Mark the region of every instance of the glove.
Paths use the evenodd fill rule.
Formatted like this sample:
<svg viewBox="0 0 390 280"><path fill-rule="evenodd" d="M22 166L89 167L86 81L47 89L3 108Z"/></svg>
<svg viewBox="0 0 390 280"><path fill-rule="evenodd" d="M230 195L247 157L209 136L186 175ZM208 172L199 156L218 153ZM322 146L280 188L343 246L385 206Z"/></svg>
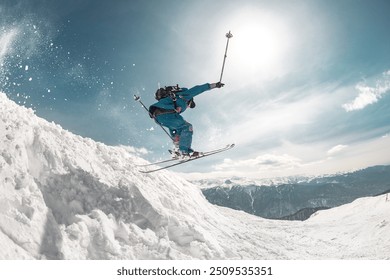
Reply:
<svg viewBox="0 0 390 280"><path fill-rule="evenodd" d="M217 82L216 85L217 88L220 88L224 86L226 84L220 83L222 82Z"/></svg>
<svg viewBox="0 0 390 280"><path fill-rule="evenodd" d="M214 83L210 84L210 88L212 89L216 88L220 88L224 86L226 84L224 84L220 82L216 82L218 83Z"/></svg>

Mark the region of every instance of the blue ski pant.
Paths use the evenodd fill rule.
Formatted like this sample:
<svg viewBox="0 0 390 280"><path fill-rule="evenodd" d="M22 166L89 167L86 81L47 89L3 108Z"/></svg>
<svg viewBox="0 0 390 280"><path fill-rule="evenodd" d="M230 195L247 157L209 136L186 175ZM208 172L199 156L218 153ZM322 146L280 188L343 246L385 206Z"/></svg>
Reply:
<svg viewBox="0 0 390 280"><path fill-rule="evenodd" d="M191 149L193 130L192 126L189 122L185 121L183 117L176 113L171 114L162 114L157 116L156 119L160 124L168 128L173 139L179 135L179 147L180 151L187 153L192 151Z"/></svg>

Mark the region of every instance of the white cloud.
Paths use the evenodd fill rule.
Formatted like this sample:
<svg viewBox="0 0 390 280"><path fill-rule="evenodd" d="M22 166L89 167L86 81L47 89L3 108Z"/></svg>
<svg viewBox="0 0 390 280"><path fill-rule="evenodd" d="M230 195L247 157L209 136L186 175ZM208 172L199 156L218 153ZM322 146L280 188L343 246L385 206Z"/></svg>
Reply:
<svg viewBox="0 0 390 280"><path fill-rule="evenodd" d="M349 145L337 145L328 150L324 149L325 147L321 145L306 150L302 147L291 145L284 146L288 150L291 148L296 148L295 154L302 155L298 157L294 155L294 150L284 153L269 153L242 160L225 159L222 163L213 166L213 171L199 174L191 173L186 174L186 176L193 176L197 178L228 178L236 176L251 178L272 178L296 175L312 175L331 174L339 172L345 172L363 168L370 166L384 164L390 164L389 153L388 149L390 142L390 137L383 136L377 138ZM325 152L328 157L323 157Z"/></svg>
<svg viewBox="0 0 390 280"><path fill-rule="evenodd" d="M225 159L222 164L219 164L214 166L216 170L224 170L228 169L239 170L243 169L248 171L253 169L258 170L283 169L288 169L298 167L301 165L301 159L291 156L287 154L280 155L270 154L264 154L266 155L261 155L254 158L242 160L234 161L230 159Z"/></svg>
<svg viewBox="0 0 390 280"><path fill-rule="evenodd" d="M321 109L331 102L327 94L322 93L316 94L309 92L302 97L296 100L293 97L297 95L300 89L295 89L284 94L280 97L268 100L259 96L253 96L247 100L240 100L234 99L236 103L224 104L221 108L226 111L226 108L234 108L234 112L229 111L231 120L228 126L221 131L219 138L224 138L226 142L232 141L238 145L247 146L262 142L271 142L278 138L285 138L296 129L314 123L323 112ZM205 135L212 135L209 131Z"/></svg>
<svg viewBox="0 0 390 280"><path fill-rule="evenodd" d="M329 150L327 152L328 155L332 155L336 154L340 152L348 147L348 145L337 145L333 147Z"/></svg>
<svg viewBox="0 0 390 280"><path fill-rule="evenodd" d="M390 70L383 73L382 78L375 83L377 84L373 87L368 86L362 83L360 83L355 87L359 94L354 100L341 106L348 112L362 109L371 104L378 102L378 100L382 98L384 94L390 91Z"/></svg>

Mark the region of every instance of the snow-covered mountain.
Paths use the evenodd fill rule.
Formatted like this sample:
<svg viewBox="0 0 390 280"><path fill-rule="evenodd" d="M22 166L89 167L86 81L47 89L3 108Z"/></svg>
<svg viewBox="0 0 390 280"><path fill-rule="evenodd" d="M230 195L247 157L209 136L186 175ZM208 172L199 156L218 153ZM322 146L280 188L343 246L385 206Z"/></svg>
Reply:
<svg viewBox="0 0 390 280"><path fill-rule="evenodd" d="M304 222L276 221L264 219L238 211L213 205L207 201L198 187L167 171L142 176L137 170L136 165L145 162L136 149L125 147L111 147L73 134L36 116L32 110L19 106L0 92L0 259L239 259L328 259L343 258L366 259L390 259L390 202L386 195L358 200L348 205L317 213L310 219Z"/></svg>
<svg viewBox="0 0 390 280"><path fill-rule="evenodd" d="M240 210L266 218L306 219L315 211L319 209L335 207L350 202L360 197L376 195L390 191L390 166L376 166L357 171L343 174L329 175L317 177L294 177L280 178L273 180L251 181L246 179L236 178L221 180L215 180L208 182L205 180L193 182L201 185L203 193L210 202L218 205Z"/></svg>

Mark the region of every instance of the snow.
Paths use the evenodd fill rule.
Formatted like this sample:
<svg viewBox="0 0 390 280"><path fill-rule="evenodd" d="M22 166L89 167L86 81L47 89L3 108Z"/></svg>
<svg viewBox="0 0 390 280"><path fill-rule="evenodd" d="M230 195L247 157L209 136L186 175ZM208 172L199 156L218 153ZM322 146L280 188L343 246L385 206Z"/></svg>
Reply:
<svg viewBox="0 0 390 280"><path fill-rule="evenodd" d="M171 171L163 171L145 175L138 172L136 165L147 163L141 157L145 150L128 147L112 147L75 135L55 124L38 117L32 110L18 105L7 98L5 93L0 94L0 259L252 259L390 259L390 202L386 195L359 199L349 204L329 210L319 212L305 222L278 221L262 219L242 212L213 205L207 202L199 188Z"/></svg>

